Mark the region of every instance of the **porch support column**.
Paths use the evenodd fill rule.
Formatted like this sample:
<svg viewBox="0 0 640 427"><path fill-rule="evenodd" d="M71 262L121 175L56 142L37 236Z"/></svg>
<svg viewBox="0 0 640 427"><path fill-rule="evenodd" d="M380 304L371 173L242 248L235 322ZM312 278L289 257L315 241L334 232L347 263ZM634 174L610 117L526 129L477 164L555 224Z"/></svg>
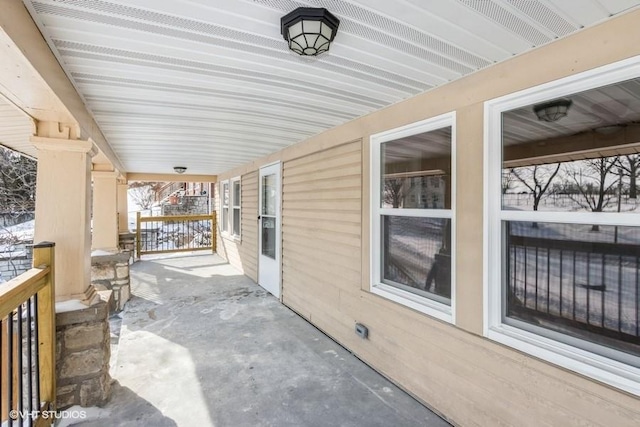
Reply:
<svg viewBox="0 0 640 427"><path fill-rule="evenodd" d="M118 231L117 182L118 173L114 171L110 172L104 171L92 171L93 185L93 214L92 249L98 249L110 251L117 251L119 234Z"/></svg>
<svg viewBox="0 0 640 427"><path fill-rule="evenodd" d="M126 180L119 180L117 186L117 199L118 221L118 231L121 233L129 233L128 216L128 184Z"/></svg>
<svg viewBox="0 0 640 427"><path fill-rule="evenodd" d="M35 226L34 242L47 241L56 243L56 290L56 301L79 299L89 304L96 299L95 291L90 284L90 252L91 244L90 221L91 175L91 157L97 152L91 140L81 140L77 138L79 133L74 125L65 126L55 122L39 122L37 126L37 136L32 136L31 141L38 150Z"/></svg>

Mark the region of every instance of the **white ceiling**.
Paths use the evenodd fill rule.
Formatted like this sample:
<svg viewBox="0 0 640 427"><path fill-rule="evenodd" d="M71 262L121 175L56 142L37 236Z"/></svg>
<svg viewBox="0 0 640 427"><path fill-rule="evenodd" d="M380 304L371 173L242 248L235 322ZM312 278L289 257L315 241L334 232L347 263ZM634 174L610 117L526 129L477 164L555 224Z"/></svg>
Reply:
<svg viewBox="0 0 640 427"><path fill-rule="evenodd" d="M217 174L310 137L325 130L546 43L639 5L640 0L304 0L23 0L112 147L129 172L170 173L177 164L188 166L188 173ZM342 21L331 51L317 60L306 60L289 52L280 34L280 17L299 6L326 7Z"/></svg>

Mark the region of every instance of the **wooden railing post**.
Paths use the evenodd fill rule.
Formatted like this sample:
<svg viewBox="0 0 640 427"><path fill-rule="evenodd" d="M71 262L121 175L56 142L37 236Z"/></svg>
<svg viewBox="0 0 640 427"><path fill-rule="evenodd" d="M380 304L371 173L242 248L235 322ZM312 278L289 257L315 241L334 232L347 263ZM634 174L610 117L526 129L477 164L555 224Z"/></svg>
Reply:
<svg viewBox="0 0 640 427"><path fill-rule="evenodd" d="M216 210L211 213L212 218L211 219L211 230L212 248L212 252L215 253L217 248L217 233L216 214Z"/></svg>
<svg viewBox="0 0 640 427"><path fill-rule="evenodd" d="M43 242L34 245L33 256L33 266L37 268L49 267L50 271L45 280L46 284L37 294L37 307L39 359L39 370L40 392L41 401L50 402L49 410L56 410L56 364L55 360L56 338L55 307L55 243Z"/></svg>
<svg viewBox="0 0 640 427"><path fill-rule="evenodd" d="M138 211L136 215L136 254L138 259L140 259L141 255L141 212Z"/></svg>

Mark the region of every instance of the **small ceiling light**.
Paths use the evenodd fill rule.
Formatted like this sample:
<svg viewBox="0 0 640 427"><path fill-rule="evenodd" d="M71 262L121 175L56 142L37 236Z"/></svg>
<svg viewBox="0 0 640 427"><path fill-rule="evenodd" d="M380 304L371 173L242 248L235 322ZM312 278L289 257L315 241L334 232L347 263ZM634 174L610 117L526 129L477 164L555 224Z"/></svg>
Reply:
<svg viewBox="0 0 640 427"><path fill-rule="evenodd" d="M325 8L316 8L300 7L281 18L281 34L288 43L291 50L303 56L316 56L329 50L330 44L335 37L340 21Z"/></svg>
<svg viewBox="0 0 640 427"><path fill-rule="evenodd" d="M187 169L187 167L181 166L175 166L174 169L175 172L179 174L183 174Z"/></svg>
<svg viewBox="0 0 640 427"><path fill-rule="evenodd" d="M563 117L567 116L568 111L572 104L572 101L568 99L560 99L541 104L534 105L533 110L537 117L540 121L553 122L557 121Z"/></svg>

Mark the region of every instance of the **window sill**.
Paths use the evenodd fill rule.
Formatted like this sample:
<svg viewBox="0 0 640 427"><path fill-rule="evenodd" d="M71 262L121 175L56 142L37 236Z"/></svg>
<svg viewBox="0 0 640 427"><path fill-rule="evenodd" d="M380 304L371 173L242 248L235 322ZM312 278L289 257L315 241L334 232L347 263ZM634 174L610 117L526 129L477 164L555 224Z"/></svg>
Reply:
<svg viewBox="0 0 640 427"><path fill-rule="evenodd" d="M554 340L505 324L489 327L485 334L487 338L545 361L630 393L640 397L640 369Z"/></svg>
<svg viewBox="0 0 640 427"><path fill-rule="evenodd" d="M371 285L370 292L412 309L445 322L453 323L453 319L452 310L450 306L429 299L385 284L380 283Z"/></svg>
<svg viewBox="0 0 640 427"><path fill-rule="evenodd" d="M220 236L226 240L228 240L240 243L242 241L241 236L235 235L233 235L227 232L222 232L221 231Z"/></svg>

